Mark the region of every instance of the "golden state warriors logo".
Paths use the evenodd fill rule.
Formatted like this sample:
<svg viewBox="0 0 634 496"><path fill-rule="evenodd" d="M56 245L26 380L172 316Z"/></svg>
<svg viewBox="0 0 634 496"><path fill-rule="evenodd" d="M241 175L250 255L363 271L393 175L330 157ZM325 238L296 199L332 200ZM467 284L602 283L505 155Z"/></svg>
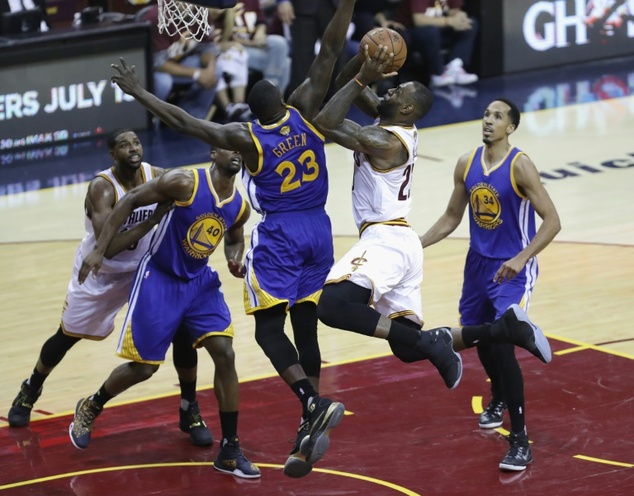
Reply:
<svg viewBox="0 0 634 496"><path fill-rule="evenodd" d="M280 129L280 134L284 136L288 136L290 133L290 128L287 124Z"/></svg>
<svg viewBox="0 0 634 496"><path fill-rule="evenodd" d="M501 212L501 206L499 202L499 195L496 189L491 185L484 183L478 183L471 189L470 200L474 220L479 227L490 230L497 228L502 222L500 218Z"/></svg>
<svg viewBox="0 0 634 496"><path fill-rule="evenodd" d="M183 245L186 251L191 257L199 259L210 256L217 247L224 234L226 226L222 218L214 214L205 214L198 217L188 230L187 234L187 238L183 241Z"/></svg>

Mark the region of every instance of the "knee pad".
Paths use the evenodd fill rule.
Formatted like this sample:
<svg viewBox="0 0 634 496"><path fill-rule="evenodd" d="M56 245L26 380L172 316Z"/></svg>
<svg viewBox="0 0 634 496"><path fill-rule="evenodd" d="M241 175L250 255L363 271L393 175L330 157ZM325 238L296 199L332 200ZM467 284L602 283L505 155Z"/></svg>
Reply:
<svg viewBox="0 0 634 496"><path fill-rule="evenodd" d="M400 360L405 363L411 363L425 359L425 356L419 351L415 350L408 346L402 343L388 340L392 353ZM419 329L421 329L421 326L410 320L404 317L399 317L394 320L408 327Z"/></svg>
<svg viewBox="0 0 634 496"><path fill-rule="evenodd" d="M281 374L291 366L299 363L297 351L284 331L284 323L286 318L285 305L279 305L270 309L256 311L254 315L256 320L255 335L256 341L270 361L278 373Z"/></svg>
<svg viewBox="0 0 634 496"><path fill-rule="evenodd" d="M174 366L178 368L193 368L197 366L198 359L197 350L193 348L189 334L185 329L179 329L174 337L172 341L173 346L172 353Z"/></svg>
<svg viewBox="0 0 634 496"><path fill-rule="evenodd" d="M295 344L299 357L299 362L307 376L312 377L320 377L321 357L318 340L317 327L317 317L315 304L311 302L302 302L291 307L290 314Z"/></svg>

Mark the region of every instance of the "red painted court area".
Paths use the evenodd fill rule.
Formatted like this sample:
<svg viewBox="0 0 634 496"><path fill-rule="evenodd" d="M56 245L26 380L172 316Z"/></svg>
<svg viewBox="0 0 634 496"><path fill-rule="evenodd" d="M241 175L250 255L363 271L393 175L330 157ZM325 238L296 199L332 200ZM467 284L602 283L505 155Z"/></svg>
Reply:
<svg viewBox="0 0 634 496"><path fill-rule="evenodd" d="M91 445L85 452L74 449L67 437L70 416L35 421L26 429L0 428L0 495L174 495L199 494L261 496L298 495L368 496L425 495L634 495L634 444L629 436L634 412L632 389L633 359L551 340L555 355L551 364L543 365L522 350L518 351L526 381L527 417L535 462L523 473L503 473L497 468L508 447L501 433L478 429L477 414L483 394L488 401L486 378L472 349L463 353L464 375L458 390L448 391L430 363L405 365L390 356L324 368L321 388L323 393L345 403L348 414L332 435L331 449L307 478L295 480L283 476L281 468L291 447L299 419L299 405L278 377L241 384L240 440L248 457L262 468L262 479L248 482L213 470L212 463L219 448L216 441L211 449L191 447L188 437L177 429L178 415L173 397L107 408L97 420ZM212 390L203 390L199 396L202 412L214 434L220 433Z"/></svg>

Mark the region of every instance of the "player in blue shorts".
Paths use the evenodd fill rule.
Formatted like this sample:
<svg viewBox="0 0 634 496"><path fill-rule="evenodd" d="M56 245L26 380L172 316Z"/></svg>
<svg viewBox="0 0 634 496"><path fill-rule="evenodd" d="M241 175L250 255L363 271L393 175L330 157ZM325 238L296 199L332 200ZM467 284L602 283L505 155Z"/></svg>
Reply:
<svg viewBox="0 0 634 496"><path fill-rule="evenodd" d="M232 343L234 333L229 310L224 299L218 274L208 266L209 258L224 238L224 252L231 272L237 277L243 276L244 225L250 214L250 206L235 187L235 176L242 168L242 158L237 151L213 150L211 168L194 170L172 169L157 179L132 190L116 205L104 226L94 250L85 257L79 273L79 281L84 282L91 271L95 274L101 266L104 253L118 228L135 208L141 205L173 201L175 207L160 221L146 254L139 264L129 297L129 305L116 354L131 361L116 368L96 393L79 401L69 431L72 443L81 450L88 447L94 422L107 401L136 384L150 378L164 361L166 352L179 326L188 331L194 347L204 347L213 359L215 367L214 390L218 403L223 440L214 467L218 470L244 478L259 478L261 473L241 452L237 435L239 386Z"/></svg>
<svg viewBox="0 0 634 496"><path fill-rule="evenodd" d="M279 89L266 79L256 83L248 95L249 108L258 119L251 123L232 123L224 125L194 118L176 106L163 102L141 87L134 71L122 59L120 65L112 65L117 72L111 79L125 92L131 95L170 127L216 146L240 151L244 159L243 179L252 205L264 217L252 232L251 245L245 260L245 310L256 318L255 338L276 370L302 403L302 418L294 446L285 464L284 474L296 478L306 476L329 447L329 431L338 425L344 414L344 405L318 395L321 358L317 335L317 305L323 284L334 260L330 219L325 211L328 188L323 136L311 124L327 92L335 63L343 47L356 0L341 0L322 38L320 50L304 82L294 90L286 104ZM294 343L284 333L286 313L290 314Z"/></svg>
<svg viewBox="0 0 634 496"><path fill-rule="evenodd" d="M44 383L74 345L83 339L98 342L106 339L114 330L116 314L125 306L137 266L149 245L153 230L170 205L148 205L139 208L126 220L110 245L99 277L92 279L81 286L76 279L84 256L91 251L106 219L116 203L130 190L163 174L164 170L143 162L143 145L134 130L122 128L111 132L107 142L113 165L99 173L89 184L84 204L86 234L77 249L59 328L43 345L32 373L22 384L7 416L10 427L24 427L30 423L32 409L42 392ZM201 416L196 397L197 367L197 351L189 346L183 331L174 336L173 361L178 374L181 391L181 400L179 428L189 434L193 444L200 447L212 445L213 438Z"/></svg>
<svg viewBox="0 0 634 496"><path fill-rule="evenodd" d="M461 324L475 326L492 321L500 316L509 305L516 304L527 310L538 272L536 255L552 241L561 228L559 216L551 199L541 182L539 174L532 160L523 152L509 143L509 136L519 127L520 111L514 103L504 98L500 98L490 103L484 113L482 128L484 145L460 157L454 172L454 188L446 210L439 219L421 238L424 248L443 239L455 230L462 220L465 209L469 204L470 244L465 264L463 288L459 306ZM524 385L522 373L511 343L478 343L478 355L491 381L492 398L479 419L480 428L494 428L502 425L504 410L508 408L511 423L510 450L499 465L502 470L522 471L533 460L525 424ZM542 218L541 226L536 231L535 212Z"/></svg>

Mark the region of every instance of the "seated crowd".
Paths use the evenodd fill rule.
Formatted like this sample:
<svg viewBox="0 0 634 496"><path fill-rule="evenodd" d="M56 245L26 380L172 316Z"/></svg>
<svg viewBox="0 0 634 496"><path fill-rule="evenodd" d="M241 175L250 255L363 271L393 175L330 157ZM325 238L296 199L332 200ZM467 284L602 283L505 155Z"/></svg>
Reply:
<svg viewBox="0 0 634 496"><path fill-rule="evenodd" d="M286 95L290 94L305 77L314 59L321 35L336 9L337 0L239 0L234 8L209 9L210 33L200 41L173 32L160 31L158 26L159 8L155 0L139 8L135 18L152 23L153 73L153 91L159 98L175 103L195 117L225 122L250 120L252 116L245 102L249 87L261 78L271 80ZM402 71L408 79L416 79L432 87L472 84L478 80L478 75L469 72L479 26L477 19L465 11L465 0L363 0L357 2L348 38L348 50L344 50L335 68L335 74L358 50L363 35L375 27L386 27L396 30L403 36L408 48L408 59ZM46 0L0 0L0 8L7 12L23 9L39 8L45 11ZM46 21L44 30L51 26Z"/></svg>

